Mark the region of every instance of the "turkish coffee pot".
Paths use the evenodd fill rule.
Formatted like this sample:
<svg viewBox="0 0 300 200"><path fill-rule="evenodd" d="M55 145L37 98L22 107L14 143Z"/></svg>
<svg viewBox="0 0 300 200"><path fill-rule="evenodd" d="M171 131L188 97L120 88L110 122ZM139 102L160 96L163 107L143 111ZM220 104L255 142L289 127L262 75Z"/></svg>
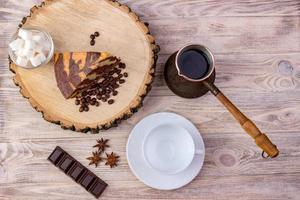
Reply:
<svg viewBox="0 0 300 200"><path fill-rule="evenodd" d="M208 48L202 45L187 45L171 56L168 60L165 66L164 76L168 86L175 94L184 98L194 98L199 97L205 94L209 91L222 103L246 132L253 138L257 145L263 150L262 155L264 157L269 157L274 158L280 153L276 146L271 141L266 134L262 133L253 122L242 113L214 84L215 78L215 63L214 56Z"/></svg>

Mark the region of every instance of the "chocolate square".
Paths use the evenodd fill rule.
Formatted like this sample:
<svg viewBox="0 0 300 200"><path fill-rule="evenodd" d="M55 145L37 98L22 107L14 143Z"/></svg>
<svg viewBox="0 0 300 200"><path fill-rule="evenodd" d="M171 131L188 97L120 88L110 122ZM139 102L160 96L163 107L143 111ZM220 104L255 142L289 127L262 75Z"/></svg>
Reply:
<svg viewBox="0 0 300 200"><path fill-rule="evenodd" d="M80 183L87 191L89 188L93 183L96 179L95 175L91 173L87 173L81 180Z"/></svg>
<svg viewBox="0 0 300 200"><path fill-rule="evenodd" d="M49 157L48 160L49 160L56 165L63 156L64 154L63 150L58 147L56 147L56 148L53 152Z"/></svg>
<svg viewBox="0 0 300 200"><path fill-rule="evenodd" d="M70 177L76 181L79 180L79 179L84 173L85 172L87 171L82 165L78 164L76 164L72 169L69 174L70 174Z"/></svg>
<svg viewBox="0 0 300 200"><path fill-rule="evenodd" d="M100 180L98 181L94 184L90 190L91 191L89 192L97 198L101 197L100 196L103 192L107 186L108 185L104 182Z"/></svg>
<svg viewBox="0 0 300 200"><path fill-rule="evenodd" d="M65 156L59 164L59 168L61 169L66 173L74 163L74 161L71 157L67 155L68 156Z"/></svg>

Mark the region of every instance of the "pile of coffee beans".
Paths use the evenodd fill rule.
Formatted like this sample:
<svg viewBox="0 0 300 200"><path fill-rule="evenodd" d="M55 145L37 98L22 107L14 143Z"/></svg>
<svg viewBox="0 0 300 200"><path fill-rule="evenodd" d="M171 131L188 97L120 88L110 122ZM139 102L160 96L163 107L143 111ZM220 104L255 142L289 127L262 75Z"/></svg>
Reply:
<svg viewBox="0 0 300 200"><path fill-rule="evenodd" d="M90 35L90 40L91 38L90 45L93 46L95 45L95 41L96 37L99 37L100 35L98 31L94 32L96 33Z"/></svg>
<svg viewBox="0 0 300 200"><path fill-rule="evenodd" d="M95 81L96 83L92 85L86 90L76 97L75 101L75 105L81 106L79 108L79 112L88 112L90 108L90 106L94 106L99 107L101 104L106 103L110 105L115 103L114 97L118 95L118 91L117 90L120 86L120 85L125 83L128 76L128 72L122 72L126 67L125 63L120 63L119 65L113 68L108 72L103 72L98 81Z"/></svg>

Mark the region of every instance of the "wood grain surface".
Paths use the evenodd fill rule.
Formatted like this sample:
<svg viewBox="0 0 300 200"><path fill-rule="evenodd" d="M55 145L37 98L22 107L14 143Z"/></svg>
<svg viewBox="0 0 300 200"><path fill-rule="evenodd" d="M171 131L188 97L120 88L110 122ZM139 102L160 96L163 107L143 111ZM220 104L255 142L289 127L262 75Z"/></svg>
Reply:
<svg viewBox="0 0 300 200"><path fill-rule="evenodd" d="M59 145L84 164L89 165L85 158L91 154L91 147L98 138L103 137L111 139L112 150L121 155L120 166L112 170L104 166L88 167L110 185L100 199L206 199L229 200L234 199L265 200L300 199L300 25L300 2L296 0L222 0L167 0L163 1L151 0L126 0L120 1L129 5L145 21L149 22L151 30L161 48L156 75L152 90L146 98L143 107L138 113L118 127L102 132L98 135L89 135L62 130L57 126L44 121L40 116L19 93L19 88L15 86L12 80L13 74L8 70L7 49L8 41L22 18L28 14L31 7L42 1L38 0L0 0L0 200L28 199L32 200L49 199L94 199L92 196L50 164L46 159L55 146ZM158 191L143 185L131 172L126 161L125 147L128 136L134 125L145 116L160 111L176 112L186 117L196 124L203 137L206 148L206 155L203 169L193 182L183 188L173 191ZM203 43L215 53L217 74L216 85L250 118L265 132L281 151L279 157L270 160L261 158L261 152L230 115L212 95L208 94L198 99L188 100L177 97L167 88L162 75L164 65L169 55L186 43Z"/></svg>

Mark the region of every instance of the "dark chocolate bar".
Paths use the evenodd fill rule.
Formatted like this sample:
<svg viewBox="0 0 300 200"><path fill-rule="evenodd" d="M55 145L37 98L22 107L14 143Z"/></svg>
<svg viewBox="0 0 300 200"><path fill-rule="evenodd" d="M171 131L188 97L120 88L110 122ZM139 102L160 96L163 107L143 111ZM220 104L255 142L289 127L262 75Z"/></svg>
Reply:
<svg viewBox="0 0 300 200"><path fill-rule="evenodd" d="M107 186L107 184L88 169L85 167L65 151L61 148L57 146L47 159L57 167L61 169L64 173L70 177L79 184L83 186L90 193L97 198L99 198Z"/></svg>

